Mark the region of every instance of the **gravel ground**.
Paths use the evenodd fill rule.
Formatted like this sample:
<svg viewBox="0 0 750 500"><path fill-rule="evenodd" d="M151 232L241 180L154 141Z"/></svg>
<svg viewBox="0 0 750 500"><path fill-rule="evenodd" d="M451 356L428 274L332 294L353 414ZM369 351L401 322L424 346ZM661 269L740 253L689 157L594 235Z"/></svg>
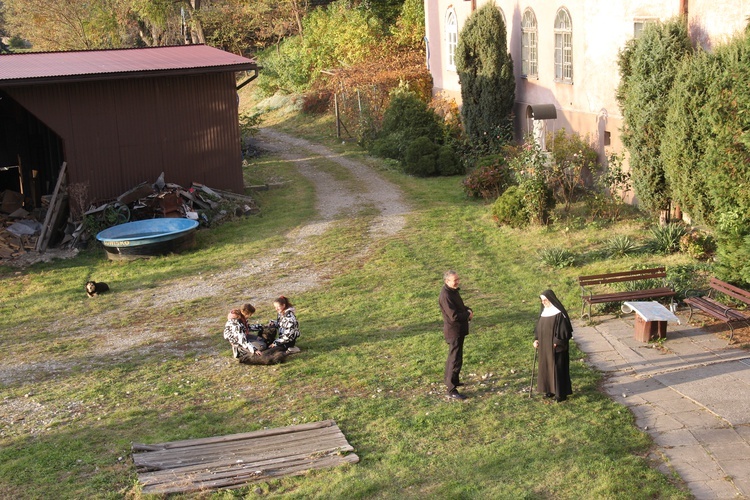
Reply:
<svg viewBox="0 0 750 500"><path fill-rule="evenodd" d="M268 304L280 293L291 297L324 285L338 270L332 266L296 267L294 262L309 251L309 237L324 233L337 220L356 212L363 206L374 206L380 214L373 218L369 231L370 243L349 260L358 261L369 251L370 245L385 237L394 235L403 229L409 208L398 187L381 177L367 165L340 155L323 146L269 129L262 129L255 139L260 148L295 164L299 173L315 185L317 219L286 234L287 244L280 245L280 249L259 257L252 257L224 272L198 275L164 284L157 290L143 293L119 293L118 310L104 315L81 317L74 323L60 321L48 326L70 341L83 342L87 345L86 355L74 354L36 355L32 343L18 342L5 346L5 352L0 357L0 383L10 385L53 378L75 371L89 369L151 353L181 353L194 349L204 352L210 348L209 338L221 329L224 319L194 317L185 327L188 338L195 339L193 345L163 340L164 326L156 314L148 314L184 302L204 298L216 298L217 308L223 311L236 303L228 302L231 297L240 297L253 303ZM46 422L61 412L76 411L70 408L49 408L34 402L34 393L26 393L23 398L4 397L0 404L0 435L7 435L8 425L19 425L32 432L44 427ZM338 180L329 174L313 167L311 160L324 157L349 171L356 181L357 191L353 193L351 180ZM113 327L118 321L143 312L148 317L136 327ZM228 294L227 283L233 283L234 287Z"/></svg>

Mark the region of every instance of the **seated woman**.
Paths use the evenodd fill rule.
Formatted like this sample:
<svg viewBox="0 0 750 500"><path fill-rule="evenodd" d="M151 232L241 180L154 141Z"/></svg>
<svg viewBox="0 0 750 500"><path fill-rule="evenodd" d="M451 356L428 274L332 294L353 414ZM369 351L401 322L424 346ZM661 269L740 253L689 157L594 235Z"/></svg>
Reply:
<svg viewBox="0 0 750 500"><path fill-rule="evenodd" d="M284 352L295 345L296 341L300 335L299 325L295 313L293 305L287 297L281 296L274 301L274 306L277 312L277 320L269 322L269 326L277 329L278 333L278 337L269 347L269 352Z"/></svg>
<svg viewBox="0 0 750 500"><path fill-rule="evenodd" d="M229 341L232 347L234 357L238 359L240 363L255 364L273 364L283 359L283 353L266 352L266 345L262 338L250 333L247 319L252 313L245 317L240 309L234 309L229 312L225 326L223 335L225 339ZM251 311L248 307L247 312Z"/></svg>

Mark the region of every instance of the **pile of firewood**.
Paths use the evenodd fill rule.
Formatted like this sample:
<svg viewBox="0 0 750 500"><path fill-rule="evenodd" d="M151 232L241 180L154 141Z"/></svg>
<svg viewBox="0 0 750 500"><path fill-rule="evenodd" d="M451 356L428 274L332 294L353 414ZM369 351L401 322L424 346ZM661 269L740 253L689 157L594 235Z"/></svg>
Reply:
<svg viewBox="0 0 750 500"><path fill-rule="evenodd" d="M183 217L200 221L203 226L212 225L226 219L259 213L259 209L252 197L212 188L196 182L187 188L173 183L165 183L163 174L152 184L143 182L114 199L92 204L84 211L79 210L77 216L70 209L70 190L65 181L65 164L63 164L55 191L52 195L42 197L42 207L30 213L23 208L23 197L12 191L0 192L0 262L15 259L31 251L44 252L48 247L69 248L81 248L96 237L97 232L109 227L131 221L165 217ZM268 189L273 186L252 186L251 189Z"/></svg>

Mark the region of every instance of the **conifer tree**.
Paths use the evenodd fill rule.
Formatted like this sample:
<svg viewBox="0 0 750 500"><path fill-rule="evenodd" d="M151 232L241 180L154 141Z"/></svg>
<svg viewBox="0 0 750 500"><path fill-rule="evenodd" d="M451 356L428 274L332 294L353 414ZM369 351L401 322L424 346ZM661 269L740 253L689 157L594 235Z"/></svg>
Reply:
<svg viewBox="0 0 750 500"><path fill-rule="evenodd" d="M501 14L493 1L487 3L471 15L459 34L455 56L457 69L461 85L462 109L465 130L472 143L493 150L506 143L512 136L512 115L515 98L515 84L512 59L507 49L506 27Z"/></svg>

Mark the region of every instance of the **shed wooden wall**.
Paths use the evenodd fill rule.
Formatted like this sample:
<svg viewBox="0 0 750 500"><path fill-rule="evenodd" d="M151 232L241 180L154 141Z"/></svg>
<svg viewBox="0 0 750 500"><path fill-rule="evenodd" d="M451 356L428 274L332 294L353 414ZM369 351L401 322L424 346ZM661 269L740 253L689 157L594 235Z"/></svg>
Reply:
<svg viewBox="0 0 750 500"><path fill-rule="evenodd" d="M68 167L69 183L88 183L89 201L99 201L113 198L144 181L153 182L163 170L166 181L188 186L194 181L219 189L241 192L243 188L237 96L234 76L232 72L181 76L165 76L57 84L45 84L5 88L9 95L61 137Z"/></svg>

